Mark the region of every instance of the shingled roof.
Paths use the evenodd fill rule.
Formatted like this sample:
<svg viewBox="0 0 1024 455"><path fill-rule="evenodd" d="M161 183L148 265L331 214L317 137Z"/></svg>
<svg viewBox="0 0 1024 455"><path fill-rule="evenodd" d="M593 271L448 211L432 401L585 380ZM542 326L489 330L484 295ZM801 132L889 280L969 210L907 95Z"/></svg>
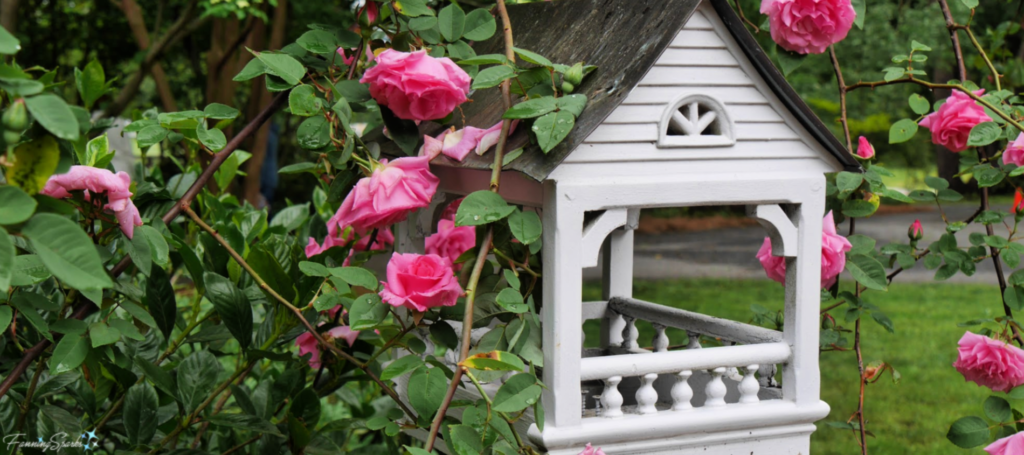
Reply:
<svg viewBox="0 0 1024 455"><path fill-rule="evenodd" d="M581 62L597 67L574 92L588 95L589 102L567 138L547 154L529 141L528 128L519 128L509 139L508 150L525 147L524 153L505 168L518 170L539 181L544 180L626 97L659 58L703 0L559 0L509 6L508 11L517 42L555 62L570 64ZM848 170L860 171L860 165L795 92L748 31L726 0L709 0L743 51L774 93L816 140ZM473 102L464 104L462 109L466 124L486 129L500 120L503 110L499 89L487 89L470 94ZM488 169L493 163L493 151L480 157L472 153L459 163L442 156L435 159L435 164L476 169ZM489 40L473 46L477 54L505 53L502 36L499 32ZM422 133L435 136L442 131L442 126L430 122L421 125Z"/></svg>

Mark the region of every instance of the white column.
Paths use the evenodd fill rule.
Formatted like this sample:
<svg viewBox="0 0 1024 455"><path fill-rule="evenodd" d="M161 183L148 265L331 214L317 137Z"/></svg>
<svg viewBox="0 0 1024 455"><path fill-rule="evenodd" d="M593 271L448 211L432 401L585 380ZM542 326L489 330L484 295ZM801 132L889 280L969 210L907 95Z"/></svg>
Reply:
<svg viewBox="0 0 1024 455"><path fill-rule="evenodd" d="M792 347L792 361L785 366L783 373L783 394L786 399L793 400L799 405L815 404L820 401L820 377L818 361L819 335L820 285L822 219L824 214L824 176L819 176L807 189L808 196L799 207L789 215L798 229L798 257L786 257L787 271L785 293L785 317L784 340Z"/></svg>
<svg viewBox="0 0 1024 455"><path fill-rule="evenodd" d="M581 418L581 396L580 373L582 318L582 272L580 260L583 214L564 193L560 191L554 182L549 180L544 183L543 238L543 256L544 266L543 295L544 299L542 339L544 356L543 380L547 387L542 394L547 424L558 427L579 425Z"/></svg>
<svg viewBox="0 0 1024 455"><path fill-rule="evenodd" d="M611 232L603 245L602 254L602 265L603 297L606 301L612 297L632 298L633 270L634 224L632 210L627 225ZM621 335L625 322L620 316L616 315L601 319L601 348L621 345L622 339Z"/></svg>

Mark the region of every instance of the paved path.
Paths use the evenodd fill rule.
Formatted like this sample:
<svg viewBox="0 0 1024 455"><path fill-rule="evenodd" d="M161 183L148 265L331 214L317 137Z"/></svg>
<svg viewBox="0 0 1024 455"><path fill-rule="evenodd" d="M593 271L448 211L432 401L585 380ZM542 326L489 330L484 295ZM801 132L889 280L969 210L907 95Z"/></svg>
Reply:
<svg viewBox="0 0 1024 455"><path fill-rule="evenodd" d="M637 234L635 240L634 274L637 279L663 279L693 277L745 278L765 279L765 274L755 256L764 239L764 231L759 227L717 229L712 231L654 234ZM877 239L880 246L895 241L906 243L906 230L915 219L920 219L925 231L924 246L935 240L946 230L939 211L932 211L874 216L857 222L857 232ZM959 272L948 282L995 283L995 270L990 259L978 264L976 275L968 277ZM919 262L913 269L903 272L897 280L903 282L933 282L934 271L925 269ZM974 213L976 205L962 204L945 209L950 220L964 220ZM599 269L587 269L585 276L592 279L599 277ZM985 232L982 225L972 224L966 232ZM967 235L958 234L962 245L967 243ZM839 227L840 232L847 232L849 228L845 223ZM1005 228L997 227L997 234ZM998 207L1008 211L1010 207Z"/></svg>

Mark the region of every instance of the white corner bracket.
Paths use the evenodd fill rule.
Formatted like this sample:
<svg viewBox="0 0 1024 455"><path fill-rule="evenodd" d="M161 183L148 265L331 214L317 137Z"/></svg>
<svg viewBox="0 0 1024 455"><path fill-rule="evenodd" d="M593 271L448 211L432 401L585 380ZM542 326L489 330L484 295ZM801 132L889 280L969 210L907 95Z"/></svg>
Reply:
<svg viewBox="0 0 1024 455"><path fill-rule="evenodd" d="M620 227L628 225L631 229L635 229L637 222L630 223L630 216L631 212L639 213L639 210L632 210L624 208L607 209L586 225L583 230L581 250L582 256L582 267L597 267L602 245L606 237L614 230Z"/></svg>
<svg viewBox="0 0 1024 455"><path fill-rule="evenodd" d="M767 232L772 244L772 255L779 257L796 257L798 253L798 232L796 227L788 216L778 204L747 206L747 215L756 219Z"/></svg>

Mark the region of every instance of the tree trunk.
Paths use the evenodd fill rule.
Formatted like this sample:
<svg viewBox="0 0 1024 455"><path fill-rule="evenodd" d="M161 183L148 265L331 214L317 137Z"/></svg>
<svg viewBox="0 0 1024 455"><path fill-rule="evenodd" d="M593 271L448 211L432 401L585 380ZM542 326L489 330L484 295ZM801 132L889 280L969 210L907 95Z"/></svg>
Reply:
<svg viewBox="0 0 1024 455"><path fill-rule="evenodd" d="M243 195L246 200L258 208L261 197L260 192L260 171L265 160L267 140L269 136L269 121L254 135L254 139L250 149L252 156L246 164L246 176L244 180ZM271 23L273 23L269 41L265 49L280 49L284 43L288 4L287 0L278 0ZM267 90L263 78L256 78L253 84L253 100L259 94L259 102L257 106L253 106L257 113L270 103L273 97Z"/></svg>
<svg viewBox="0 0 1024 455"><path fill-rule="evenodd" d="M150 44L150 39L148 30L143 17L142 12L135 0L121 0L119 5L126 17L130 28L140 50L145 50L149 48ZM165 112L174 112L178 110L171 88L161 64L157 61L150 70L150 73L153 78Z"/></svg>
<svg viewBox="0 0 1024 455"><path fill-rule="evenodd" d="M19 0L0 0L0 26L4 27L9 32L12 34L16 34L17 16L17 12L19 4Z"/></svg>

